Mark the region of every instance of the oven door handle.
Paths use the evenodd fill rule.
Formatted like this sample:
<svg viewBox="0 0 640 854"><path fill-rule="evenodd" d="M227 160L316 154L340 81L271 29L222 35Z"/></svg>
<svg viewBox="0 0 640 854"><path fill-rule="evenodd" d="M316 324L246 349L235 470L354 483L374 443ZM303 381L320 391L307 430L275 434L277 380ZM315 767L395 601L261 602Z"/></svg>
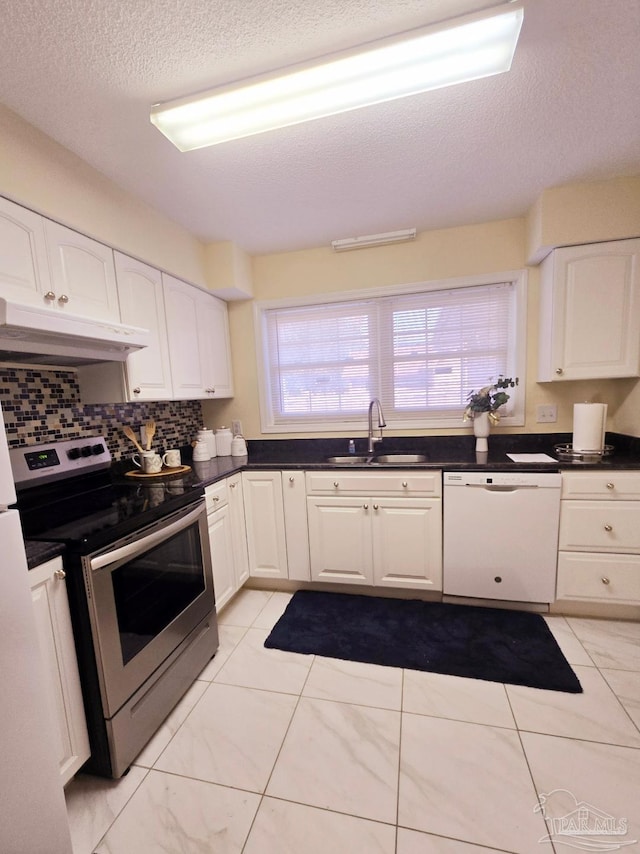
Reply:
<svg viewBox="0 0 640 854"><path fill-rule="evenodd" d="M98 570L123 559L129 558L144 552L157 545L189 526L201 516L204 505L200 504L198 508L165 527L142 538L126 545L95 557L90 560L90 567L92 571Z"/></svg>

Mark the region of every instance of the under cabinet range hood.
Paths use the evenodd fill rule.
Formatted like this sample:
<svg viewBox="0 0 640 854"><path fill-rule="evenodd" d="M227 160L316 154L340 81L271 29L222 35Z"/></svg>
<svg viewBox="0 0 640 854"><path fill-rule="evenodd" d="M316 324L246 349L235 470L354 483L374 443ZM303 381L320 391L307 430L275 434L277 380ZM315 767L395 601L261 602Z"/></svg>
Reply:
<svg viewBox="0 0 640 854"><path fill-rule="evenodd" d="M67 313L33 305L23 304L0 298L0 360L7 361L75 366L95 362L124 361L129 354L149 345L149 331L142 328Z"/></svg>

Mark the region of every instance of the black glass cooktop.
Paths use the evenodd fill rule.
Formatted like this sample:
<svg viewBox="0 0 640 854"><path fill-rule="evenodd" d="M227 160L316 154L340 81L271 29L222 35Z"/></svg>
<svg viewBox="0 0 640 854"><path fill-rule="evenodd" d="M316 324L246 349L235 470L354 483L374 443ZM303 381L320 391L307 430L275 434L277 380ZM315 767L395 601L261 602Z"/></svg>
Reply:
<svg viewBox="0 0 640 854"><path fill-rule="evenodd" d="M115 541L156 521L187 505L198 501L203 494L203 487L192 484L191 478L171 477L154 481L119 478L109 473L100 473L55 484L28 489L18 495L18 505L25 539L61 542L86 552Z"/></svg>

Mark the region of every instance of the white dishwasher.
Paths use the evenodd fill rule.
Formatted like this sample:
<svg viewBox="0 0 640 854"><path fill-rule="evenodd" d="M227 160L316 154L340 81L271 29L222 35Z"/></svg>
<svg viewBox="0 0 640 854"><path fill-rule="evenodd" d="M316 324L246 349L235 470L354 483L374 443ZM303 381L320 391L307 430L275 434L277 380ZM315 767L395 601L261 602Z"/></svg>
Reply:
<svg viewBox="0 0 640 854"><path fill-rule="evenodd" d="M444 595L522 602L551 603L555 598L561 483L561 473L474 472L443 472L443 514L444 522L443 591Z"/></svg>

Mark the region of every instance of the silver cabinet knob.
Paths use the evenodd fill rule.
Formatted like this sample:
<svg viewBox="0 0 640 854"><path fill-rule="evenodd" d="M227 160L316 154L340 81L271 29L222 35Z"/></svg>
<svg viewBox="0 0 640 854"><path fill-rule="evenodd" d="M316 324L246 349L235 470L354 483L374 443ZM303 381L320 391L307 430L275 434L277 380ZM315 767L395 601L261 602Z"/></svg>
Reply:
<svg viewBox="0 0 640 854"><path fill-rule="evenodd" d="M51 301L55 300L56 296L54 292L50 291L49 291L44 294L44 299Z"/></svg>
<svg viewBox="0 0 640 854"><path fill-rule="evenodd" d="M215 496L214 495L213 500L214 503L219 502L220 498L219 496Z"/></svg>
<svg viewBox="0 0 640 854"><path fill-rule="evenodd" d="M606 485L606 487L608 490L612 490L615 488L614 483L610 482L609 481Z"/></svg>
<svg viewBox="0 0 640 854"><path fill-rule="evenodd" d="M405 488L409 487L408 486L408 483L405 481L402 482L402 487Z"/></svg>
<svg viewBox="0 0 640 854"><path fill-rule="evenodd" d="M140 394L141 390L141 388L140 387L136 387L132 390L134 394Z"/></svg>
<svg viewBox="0 0 640 854"><path fill-rule="evenodd" d="M209 394L214 394L215 392L215 388L212 387L204 389L206 390L204 391Z"/></svg>
<svg viewBox="0 0 640 854"><path fill-rule="evenodd" d="M605 524L604 526L604 530L608 532L610 532L613 530L612 525L608 524Z"/></svg>
<svg viewBox="0 0 640 854"><path fill-rule="evenodd" d="M373 508L376 512L379 508L379 505L375 504L374 503Z"/></svg>
<svg viewBox="0 0 640 854"><path fill-rule="evenodd" d="M338 488L339 487L339 483L340 482L336 481L335 480L333 484L334 488Z"/></svg>
<svg viewBox="0 0 640 854"><path fill-rule="evenodd" d="M368 504L364 504L363 507L363 509L367 510L369 509L369 505Z"/></svg>
<svg viewBox="0 0 640 854"><path fill-rule="evenodd" d="M295 482L295 478L292 476L290 476L288 480L289 480L289 483L293 484Z"/></svg>
<svg viewBox="0 0 640 854"><path fill-rule="evenodd" d="M69 298L66 294L62 294L58 299L58 303L65 304L69 302Z"/></svg>
<svg viewBox="0 0 640 854"><path fill-rule="evenodd" d="M229 484L230 488L235 488L237 484L235 483L237 482L232 482Z"/></svg>
<svg viewBox="0 0 640 854"><path fill-rule="evenodd" d="M602 577L601 580L604 585L609 585L610 583L610 579L607 577Z"/></svg>
<svg viewBox="0 0 640 854"><path fill-rule="evenodd" d="M53 572L54 577L58 580L64 580L66 577L66 572L62 569L58 569Z"/></svg>
<svg viewBox="0 0 640 854"><path fill-rule="evenodd" d="M555 372L557 376L558 375L562 375L563 373L563 369L561 368L557 368Z"/></svg>

